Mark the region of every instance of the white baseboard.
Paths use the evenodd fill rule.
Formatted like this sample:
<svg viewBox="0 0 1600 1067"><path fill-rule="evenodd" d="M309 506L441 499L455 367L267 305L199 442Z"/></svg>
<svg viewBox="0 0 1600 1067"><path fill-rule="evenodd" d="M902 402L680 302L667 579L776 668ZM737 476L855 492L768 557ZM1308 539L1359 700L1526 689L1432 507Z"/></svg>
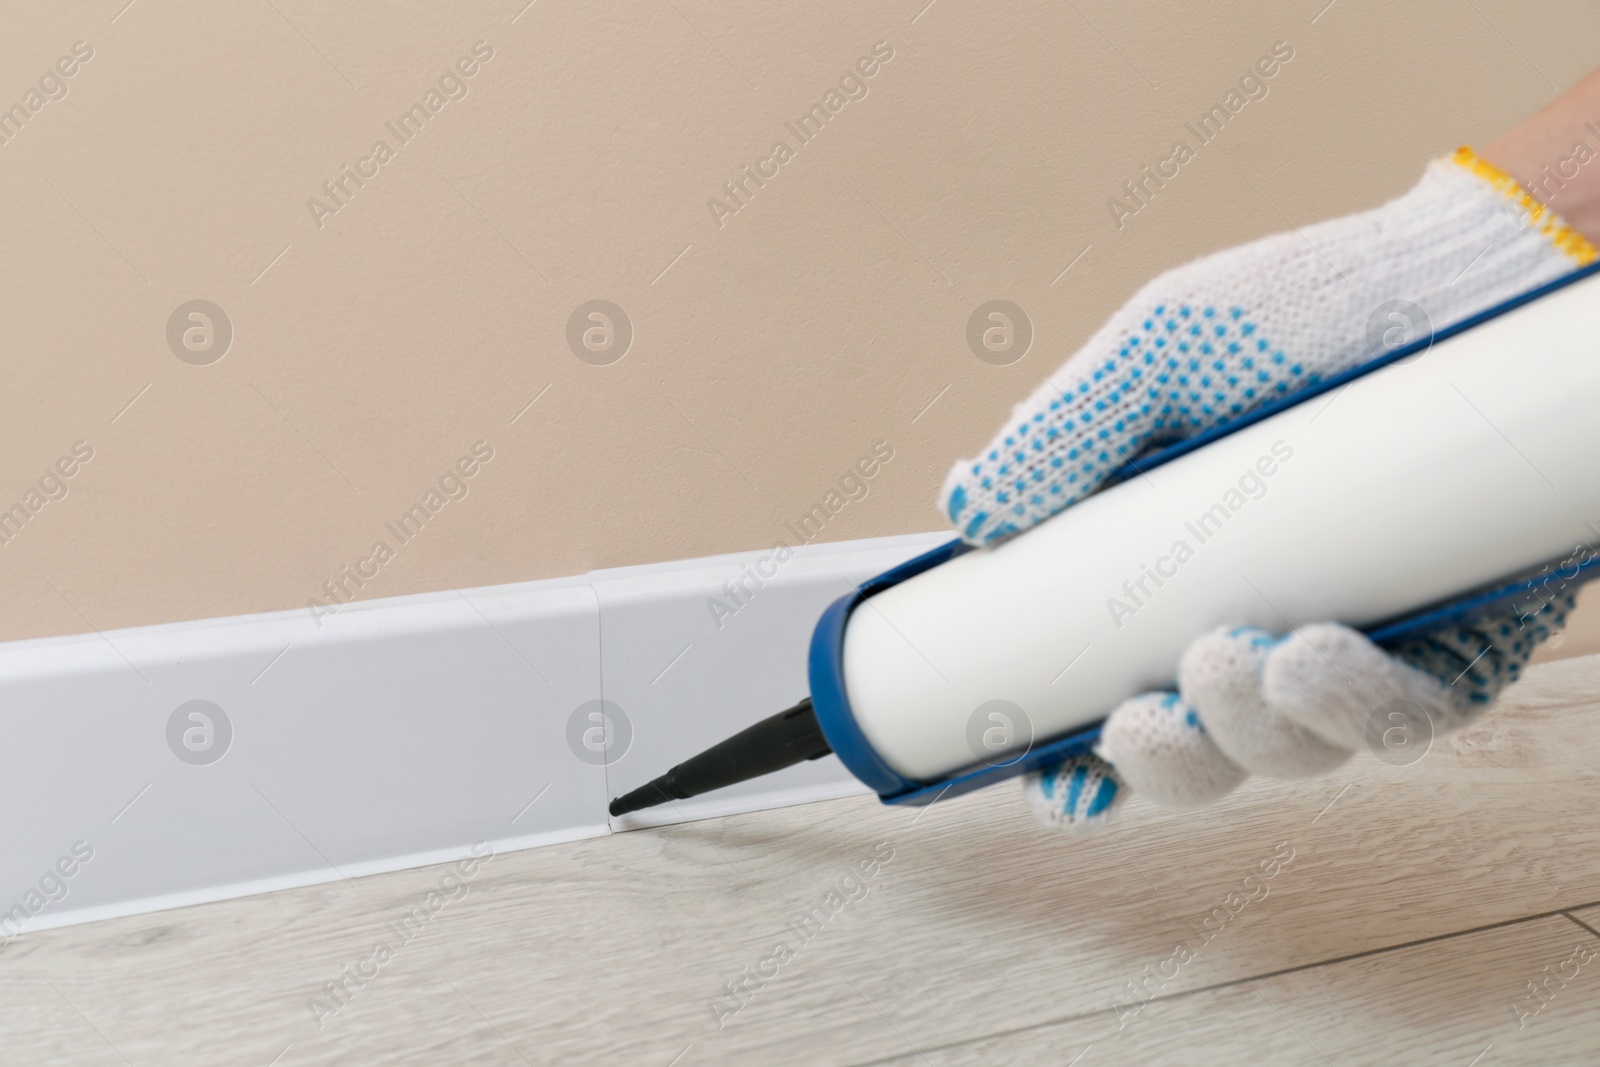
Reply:
<svg viewBox="0 0 1600 1067"><path fill-rule="evenodd" d="M945 535L916 535L800 548L779 566L766 551L595 572L581 577L361 602L315 621L308 611L289 611L0 644L0 711L6 756L0 802L10 814L7 846L0 854L0 947L10 934L448 861L485 841L499 852L686 819L704 818L865 791L832 757L668 807L610 821L606 803L694 752L806 695L805 661L810 631L822 609L854 584L948 539ZM173 711L195 699L220 706L233 731L223 756L203 766L183 761L168 743ZM580 707L621 709L630 729L612 732L613 751L580 758L568 742L570 721ZM196 757L222 750L218 730Z"/></svg>

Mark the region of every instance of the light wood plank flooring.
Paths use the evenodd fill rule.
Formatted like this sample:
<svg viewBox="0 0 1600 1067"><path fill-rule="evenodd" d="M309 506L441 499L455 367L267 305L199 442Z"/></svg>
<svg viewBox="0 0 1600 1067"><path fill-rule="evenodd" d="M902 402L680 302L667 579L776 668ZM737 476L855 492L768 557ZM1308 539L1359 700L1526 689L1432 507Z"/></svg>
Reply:
<svg viewBox="0 0 1600 1067"><path fill-rule="evenodd" d="M1290 785L1254 782L1216 809L1175 816L1135 803L1120 824L1086 836L1057 836L1034 825L1010 786L908 812L862 797L494 856L468 877L428 868L21 937L0 954L0 1064L260 1065L777 1064L1435 1064L1460 1067L1600 1062L1600 657L1544 664L1485 721L1409 766L1390 766L1364 754L1328 779Z"/></svg>

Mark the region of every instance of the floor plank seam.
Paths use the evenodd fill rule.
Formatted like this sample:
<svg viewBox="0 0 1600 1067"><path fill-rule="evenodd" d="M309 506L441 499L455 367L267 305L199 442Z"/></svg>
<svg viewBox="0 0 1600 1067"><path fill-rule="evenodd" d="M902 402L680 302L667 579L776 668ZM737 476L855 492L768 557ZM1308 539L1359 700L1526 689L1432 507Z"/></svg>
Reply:
<svg viewBox="0 0 1600 1067"><path fill-rule="evenodd" d="M1566 909L1561 912L1565 917L1585 930L1596 937L1600 939L1600 930L1596 930L1594 927L1580 919L1576 915L1572 914L1573 909Z"/></svg>
<svg viewBox="0 0 1600 1067"><path fill-rule="evenodd" d="M1567 918L1600 938L1600 933L1569 913L1600 905L1600 900L1504 920L1357 952L1170 993L1153 995L1145 1004L1179 1000L1201 994L1242 986L1283 976L1485 932L1520 925L1558 916ZM1107 1007L1050 1019L1027 1025L917 1049L922 1055L955 1049L992 1040L1011 1037L1041 1029L1084 1021L1106 1012ZM906 1058L904 1053L851 1063L848 1067L878 1067Z"/></svg>

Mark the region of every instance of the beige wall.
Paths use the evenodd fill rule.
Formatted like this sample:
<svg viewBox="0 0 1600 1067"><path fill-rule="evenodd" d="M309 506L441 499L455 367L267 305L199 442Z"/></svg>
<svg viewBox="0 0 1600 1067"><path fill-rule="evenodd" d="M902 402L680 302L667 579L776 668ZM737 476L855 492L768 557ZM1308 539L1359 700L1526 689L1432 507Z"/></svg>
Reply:
<svg viewBox="0 0 1600 1067"><path fill-rule="evenodd" d="M79 441L94 455L0 552L3 639L301 606L383 539L395 551L361 595L382 596L569 574L592 568L768 546L881 440L894 455L821 535L831 540L934 529L941 475L1148 275L1220 245L1368 205L1407 187L1428 155L1491 136L1594 64L1600 17L1588 3L1494 0L1230 2L1207 5L936 1L932 4L639 2L447 4L100 1L14 10L0 41L0 104L16 101L81 40L94 54L1 150L5 375L0 440L0 503L19 501ZM1280 40L1295 56L1217 140L1118 232L1106 202ZM981 363L964 341L970 311L997 297L1022 306L1036 330L1031 352L1010 367ZM621 305L635 333L625 358L604 367L579 361L565 340L572 310L596 297ZM168 317L194 298L220 305L235 330L227 355L208 366L183 363L167 345ZM384 529L483 440L494 454L409 545ZM893 53L815 139L803 144L786 128L880 42ZM386 128L482 40L490 57L406 144ZM794 155L736 214L716 219L707 201L784 139ZM335 214L307 205L382 138L393 153Z"/></svg>

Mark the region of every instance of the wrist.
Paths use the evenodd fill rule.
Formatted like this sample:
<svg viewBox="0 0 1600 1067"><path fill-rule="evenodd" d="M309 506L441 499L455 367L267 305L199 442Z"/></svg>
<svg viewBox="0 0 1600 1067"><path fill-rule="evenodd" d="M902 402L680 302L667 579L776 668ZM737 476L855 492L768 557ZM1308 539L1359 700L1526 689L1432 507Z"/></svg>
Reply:
<svg viewBox="0 0 1600 1067"><path fill-rule="evenodd" d="M1488 197L1496 198L1503 209L1514 221L1519 231L1541 247L1548 245L1563 254L1575 266L1586 266L1600 256L1593 242L1552 205L1537 196L1511 174L1468 146L1461 146L1448 160L1449 164L1473 176L1476 181L1489 188Z"/></svg>
<svg viewBox="0 0 1600 1067"><path fill-rule="evenodd" d="M1477 155L1485 162L1509 177L1540 206L1559 215L1572 229L1590 241L1600 245L1600 70L1587 76L1566 93L1483 148Z"/></svg>

